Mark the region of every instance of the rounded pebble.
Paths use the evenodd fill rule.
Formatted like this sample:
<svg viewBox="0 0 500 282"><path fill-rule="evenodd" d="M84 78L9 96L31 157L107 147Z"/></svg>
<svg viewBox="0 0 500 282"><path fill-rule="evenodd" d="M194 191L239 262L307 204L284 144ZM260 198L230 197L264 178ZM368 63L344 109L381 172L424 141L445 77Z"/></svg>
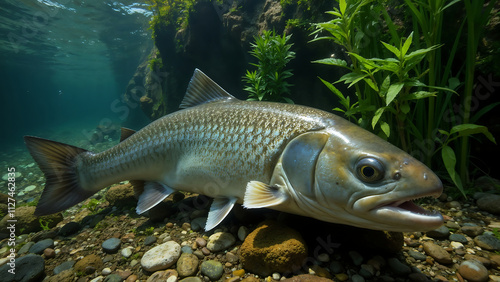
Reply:
<svg viewBox="0 0 500 282"><path fill-rule="evenodd" d="M121 250L121 255L126 258L130 257L132 254L132 249L129 247L125 248Z"/></svg>
<svg viewBox="0 0 500 282"><path fill-rule="evenodd" d="M233 245L236 241L235 237L231 234L226 232L217 232L210 236L207 245L207 247L210 251L215 252L224 250Z"/></svg>
<svg viewBox="0 0 500 282"><path fill-rule="evenodd" d="M181 252L181 246L174 241L169 241L151 249L145 253L141 260L141 266L147 271L155 271L159 270L166 269L171 266L179 259Z"/></svg>
<svg viewBox="0 0 500 282"><path fill-rule="evenodd" d="M446 226L442 225L442 226L436 229L426 232L427 236L431 237L432 238L445 238L449 236L450 232L450 231Z"/></svg>
<svg viewBox="0 0 500 282"><path fill-rule="evenodd" d="M426 255L416 251L411 250L407 253L416 260L425 261L427 257Z"/></svg>
<svg viewBox="0 0 500 282"><path fill-rule="evenodd" d="M29 250L30 253L38 254L42 254L45 249L48 248L53 248L54 246L54 241L51 239L44 239L34 244Z"/></svg>
<svg viewBox="0 0 500 282"><path fill-rule="evenodd" d="M211 260L207 260L209 261L204 261L201 265L201 273L206 276L212 281L215 281L221 278L223 274L223 267L221 263L217 261Z"/></svg>
<svg viewBox="0 0 500 282"><path fill-rule="evenodd" d="M479 282L488 281L488 271L485 266L478 261L474 260L466 260L461 263L458 269L458 271L462 277L470 281L471 282Z"/></svg>
<svg viewBox="0 0 500 282"><path fill-rule="evenodd" d="M240 241L244 241L246 237L247 237L249 233L249 229L248 228L244 226L240 226L237 233L238 238Z"/></svg>
<svg viewBox="0 0 500 282"><path fill-rule="evenodd" d="M108 275L112 273L112 270L108 267L104 268L101 272L101 274L106 275Z"/></svg>
<svg viewBox="0 0 500 282"><path fill-rule="evenodd" d="M119 249L121 245L121 240L113 237L113 238L108 239L102 243L102 247L104 252L109 253L116 253Z"/></svg>
<svg viewBox="0 0 500 282"><path fill-rule="evenodd" d="M153 244L157 241L157 238L155 236L149 235L151 236L147 236L144 240L144 244L145 246L149 246Z"/></svg>
<svg viewBox="0 0 500 282"><path fill-rule="evenodd" d="M198 246L202 248L206 246L207 243L205 239L200 237L198 237L195 239L195 243L196 242Z"/></svg>
<svg viewBox="0 0 500 282"><path fill-rule="evenodd" d="M47 248L43 251L44 256L48 259L53 258L56 256L55 250L51 248Z"/></svg>
<svg viewBox="0 0 500 282"><path fill-rule="evenodd" d="M190 246L186 245L184 246L182 246L181 251L182 253L186 253L191 254L193 253L193 249Z"/></svg>
<svg viewBox="0 0 500 282"><path fill-rule="evenodd" d="M65 270L71 269L75 264L77 262L73 261L66 261L55 267L53 271L54 275L56 275Z"/></svg>
<svg viewBox="0 0 500 282"><path fill-rule="evenodd" d="M352 282L364 282L365 280L361 275L355 274L351 277Z"/></svg>
<svg viewBox="0 0 500 282"><path fill-rule="evenodd" d="M185 277L192 276L196 274L198 270L198 266L199 260L195 255L188 253L183 253L177 262L177 271L180 277Z"/></svg>
<svg viewBox="0 0 500 282"><path fill-rule="evenodd" d="M478 236L474 238L474 242L480 247L487 250L494 251L500 251L500 240L497 238L491 235L485 234Z"/></svg>
<svg viewBox="0 0 500 282"><path fill-rule="evenodd" d="M469 243L468 242L467 238L463 235L461 234L452 234L449 236L449 240L452 241L459 242L463 244Z"/></svg>
<svg viewBox="0 0 500 282"><path fill-rule="evenodd" d="M280 280L281 279L281 275L278 273L273 273L272 275L272 279L276 280Z"/></svg>

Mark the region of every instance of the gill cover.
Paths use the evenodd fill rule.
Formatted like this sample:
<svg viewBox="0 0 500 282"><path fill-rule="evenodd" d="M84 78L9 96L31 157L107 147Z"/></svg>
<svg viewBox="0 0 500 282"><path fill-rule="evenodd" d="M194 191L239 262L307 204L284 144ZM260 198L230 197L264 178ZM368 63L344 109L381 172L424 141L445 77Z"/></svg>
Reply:
<svg viewBox="0 0 500 282"><path fill-rule="evenodd" d="M309 132L300 135L292 140L286 147L282 155L281 163L286 176L287 177L292 189L309 197L314 196L314 186L317 162L318 158L324 147L329 137L329 135L323 132Z"/></svg>

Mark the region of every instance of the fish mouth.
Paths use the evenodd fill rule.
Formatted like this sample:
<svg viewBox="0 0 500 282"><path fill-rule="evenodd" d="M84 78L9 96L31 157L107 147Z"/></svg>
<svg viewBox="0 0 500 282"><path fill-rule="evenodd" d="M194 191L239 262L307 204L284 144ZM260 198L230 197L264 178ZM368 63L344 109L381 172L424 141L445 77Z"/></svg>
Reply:
<svg viewBox="0 0 500 282"><path fill-rule="evenodd" d="M444 220L440 212L427 210L415 204L414 201L419 199L432 197L437 198L442 194L442 186L438 186L427 193L422 193L410 196L394 201L386 201L381 203L374 208L370 210L370 213L381 220L381 221L390 222L399 226L400 231L413 231L417 230L424 231L435 229L442 225Z"/></svg>

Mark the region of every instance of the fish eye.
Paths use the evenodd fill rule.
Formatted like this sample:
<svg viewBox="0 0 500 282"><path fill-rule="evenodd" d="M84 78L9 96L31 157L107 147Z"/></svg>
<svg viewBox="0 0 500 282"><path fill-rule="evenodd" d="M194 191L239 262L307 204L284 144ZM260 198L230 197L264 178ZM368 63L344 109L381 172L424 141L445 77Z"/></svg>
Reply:
<svg viewBox="0 0 500 282"><path fill-rule="evenodd" d="M384 178L385 172L385 168L377 159L369 157L370 158L364 158L358 161L356 165L356 171L358 178L364 182L369 183L374 183L379 181Z"/></svg>

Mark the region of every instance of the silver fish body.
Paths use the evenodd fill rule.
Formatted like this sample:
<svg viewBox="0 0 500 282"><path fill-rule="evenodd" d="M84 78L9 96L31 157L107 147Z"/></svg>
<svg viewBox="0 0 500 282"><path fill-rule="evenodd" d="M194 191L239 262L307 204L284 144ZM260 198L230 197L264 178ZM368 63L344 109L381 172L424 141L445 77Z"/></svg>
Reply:
<svg viewBox="0 0 500 282"><path fill-rule="evenodd" d="M142 180L146 182L136 212L141 213L153 207L174 191L181 190L207 195L214 198L205 229L211 229L221 222L237 202L248 208L269 208L311 217L330 222L342 223L366 228L399 231L424 230L434 229L442 224L443 218L438 213L430 213L413 204L411 200L422 197L439 196L443 185L434 173L409 155L374 135L333 114L309 107L277 103L241 101L231 96L200 71L196 69L182 105L184 109L155 121L108 150L100 153L93 153L74 147L34 137L25 137L27 147L49 180L37 208L37 214L53 213L67 208L112 184L125 180ZM58 146L64 146L55 157Z"/></svg>

